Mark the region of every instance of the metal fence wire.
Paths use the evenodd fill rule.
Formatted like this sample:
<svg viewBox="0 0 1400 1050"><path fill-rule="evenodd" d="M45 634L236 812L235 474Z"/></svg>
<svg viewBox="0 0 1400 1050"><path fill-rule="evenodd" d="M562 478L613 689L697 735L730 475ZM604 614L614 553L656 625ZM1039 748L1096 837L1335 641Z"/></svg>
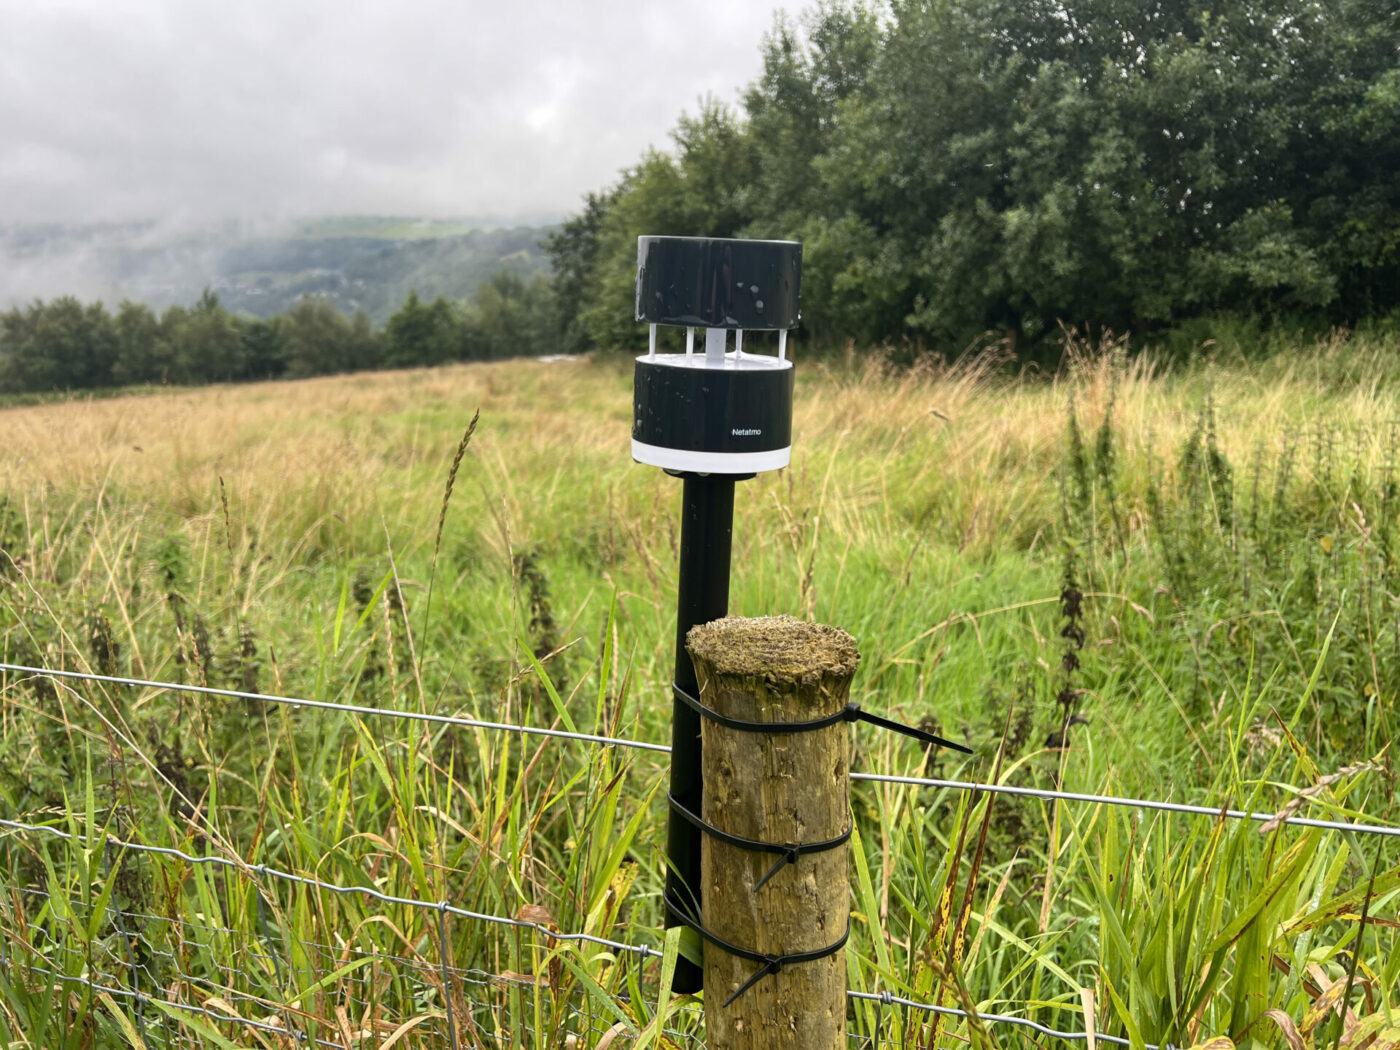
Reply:
<svg viewBox="0 0 1400 1050"><path fill-rule="evenodd" d="M475 719L465 717L340 703L76 671L49 669L0 662L0 672L172 691L339 712L360 716L403 720L503 732L667 754L672 750L668 745L629 738ZM1247 811L1224 806L1197 805L1161 800L923 777L853 772L850 779L857 782L886 783L1069 802L1126 807L1162 812L1400 838L1400 826L1301 817L1289 812Z"/></svg>
<svg viewBox="0 0 1400 1050"><path fill-rule="evenodd" d="M398 1033L408 1047L513 1047L551 1035L566 1047L594 1045L609 1035L631 1037L637 1033L589 996L577 992L556 1006L546 1033L537 1027L528 1004L533 980L451 965L434 950L440 939L412 957L346 941L335 945L306 941L287 946L270 928L253 935L227 927L121 908L110 901L56 899L40 888L9 886L0 908L11 928L25 931L22 940L0 941L0 965L8 982L105 995L125 1008L139 1037L148 1048L206 1048L212 1033L237 1045L272 1048L299 1046L346 1050L382 1046ZM849 991L848 998L875 1006L874 1032L846 1035L852 1050L891 1050L915 1043L892 1035L897 1012L910 1032L911 1012L967 1019L967 1011L883 993ZM705 1050L702 1008L692 1003L676 1007L660 1030L675 1050ZM982 1012L977 1019L1024 1036L1010 1045L1040 1045L1039 1037L1087 1043L1089 1032L1057 1030L1023 1017ZM85 944L54 931L60 914L80 915L101 908ZM412 1015L388 1014L381 1005L388 998L418 1007ZM1098 1042L1127 1047L1128 1040L1097 1033ZM1172 1050L1147 1044L1146 1050Z"/></svg>
<svg viewBox="0 0 1400 1050"><path fill-rule="evenodd" d="M548 928L533 921L472 911L448 903L387 895L370 885L341 885L227 856L203 855L121 839L91 840L52 825L0 817L0 842L22 836L31 854L43 839L98 856L105 867L112 856L150 854L226 869L253 883L259 920L255 931L232 929L186 908L190 900L168 902L179 917L126 906L99 881L55 893L0 874L0 908L9 936L0 938L0 982L108 997L123 1006L146 1047L205 1047L213 1037L240 1045L271 1048L313 1046L351 1050L390 1044L414 1047L506 1047L551 1040L578 1048L636 1033L636 1019L655 1015L656 1005L633 1011L623 997L604 1002L597 992L576 991L562 998L542 993L535 977L458 967L450 957L449 922L472 922L534 938L537 944L574 943L602 948L637 966L662 956L655 946ZM432 914L411 950L386 951L364 924L327 945L289 937L268 914L267 898L278 899L278 886L355 896ZM546 737L598 746L669 752L665 745L618 737L137 679L0 663L0 672L204 694ZM853 779L1065 802L1108 805L1398 837L1397 827L1150 800L917 777L853 774ZM852 1006L874 1009L873 1031L848 1034L851 1046L873 1049L901 1046L888 1032L918 1030L918 1017L974 1018L962 1009L854 988L847 993ZM1046 1041L1127 1046L1128 1039L1101 1034L1052 1028L1022 1015L978 1012L974 1019L1015 1036L1012 1045L1043 1046ZM692 1003L670 1011L662 1031L675 1048L704 1048L703 1016ZM411 1004L412 1013L388 1015L384 1002Z"/></svg>
<svg viewBox="0 0 1400 1050"><path fill-rule="evenodd" d="M30 988L85 989L111 997L125 1008L143 1041L150 1047L210 1046L209 1032L257 1046L305 1045L349 1050L380 1045L399 1031L412 1047L507 1047L540 1036L528 1004L534 984L532 978L454 966L439 949L446 936L427 938L413 954L388 952L352 936L337 945L300 940L290 944L274 925L265 924L255 933L119 907L110 900L59 898L34 887L7 886L3 891L6 925L24 934L0 943L0 964L7 980ZM591 1044L618 1022L592 998L579 994L551 1004L550 1030ZM698 1009L680 1010L663 1030L676 1046L700 1048ZM68 934L66 918L78 918L87 926L82 937ZM387 1013L384 1002L412 1004L412 1010Z"/></svg>

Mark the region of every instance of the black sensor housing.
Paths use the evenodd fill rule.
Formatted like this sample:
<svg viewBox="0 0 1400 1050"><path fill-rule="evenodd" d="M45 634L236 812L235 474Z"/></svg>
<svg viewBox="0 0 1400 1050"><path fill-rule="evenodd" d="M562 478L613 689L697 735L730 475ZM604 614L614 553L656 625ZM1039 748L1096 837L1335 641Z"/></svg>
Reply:
<svg viewBox="0 0 1400 1050"><path fill-rule="evenodd" d="M642 236L637 243L636 318L650 323L650 352L635 359L632 457L672 472L742 476L788 466L791 456L793 369L786 357L786 335L799 321L802 246L797 242L683 237ZM744 330L778 330L778 356L743 352ZM657 353L657 326L685 327L686 353ZM703 347L697 347L697 329L703 333Z"/></svg>

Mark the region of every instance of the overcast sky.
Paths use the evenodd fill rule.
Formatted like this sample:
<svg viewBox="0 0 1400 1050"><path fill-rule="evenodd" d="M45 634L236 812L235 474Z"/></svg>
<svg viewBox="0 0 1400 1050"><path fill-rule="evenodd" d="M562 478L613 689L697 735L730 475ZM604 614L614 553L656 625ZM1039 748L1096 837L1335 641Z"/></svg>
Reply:
<svg viewBox="0 0 1400 1050"><path fill-rule="evenodd" d="M605 186L650 144L667 147L675 119L707 92L728 103L760 71L760 43L778 5L800 10L799 0L467 0L383 0L373 3L314 0L0 0L0 222L171 219L188 221L339 214L540 218L574 211L583 192Z"/></svg>

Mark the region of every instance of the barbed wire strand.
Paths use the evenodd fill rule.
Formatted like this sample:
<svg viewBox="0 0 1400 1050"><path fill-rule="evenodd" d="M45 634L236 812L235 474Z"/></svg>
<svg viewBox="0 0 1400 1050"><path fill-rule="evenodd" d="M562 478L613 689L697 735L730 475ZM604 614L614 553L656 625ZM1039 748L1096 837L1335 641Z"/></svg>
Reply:
<svg viewBox="0 0 1400 1050"><path fill-rule="evenodd" d="M848 990L847 995L851 1000L872 1002L883 1007L897 1006L964 1019L972 1015L964 1010L897 996L889 992L875 993ZM504 976L477 969L462 969L446 966L445 959L440 962L444 990L450 988L449 978L482 987L515 985L528 987L533 982L522 976ZM1046 1036L1071 1041L1087 1041L1088 1033L1054 1029L1024 1017L979 1011L976 1017L982 1021L1028 1028ZM375 958L426 974L433 967L429 961L411 959L382 952L354 949L355 958ZM123 917L135 919L149 919L220 934L236 932L226 928L209 926L142 913L120 910ZM1131 1041L1121 1037L1095 1033L1096 1040L1112 1045L1129 1046ZM207 978L198 978L175 965L175 972L184 981L195 983L210 983ZM243 995L249 1001L267 1008L276 1004L264 997ZM339 952L345 948L302 941L304 946ZM46 899L50 896L45 890L21 889L22 894ZM231 1000L236 994L230 988L211 985ZM1164 1047L1146 1043L1143 1050L1174 1050L1169 1043ZM449 1040L455 1040L453 1017L448 1013ZM30 969L53 976L63 976L31 964ZM172 953L156 951L155 954L174 960ZM101 972L100 976L112 979L112 975ZM249 953L256 958L266 957L258 953ZM144 964L132 968L145 970ZM229 1020L221 1015L216 1019Z"/></svg>
<svg viewBox="0 0 1400 1050"><path fill-rule="evenodd" d="M240 1024L292 1038L299 1042L310 1042L335 1050L345 1050L342 1044L325 1040L251 1018L220 1013L203 1006L155 997L141 991L100 984L94 978L63 974L44 967L29 965L28 972L41 974L63 982L81 984L97 991L133 1000L199 1014L216 1022ZM961 1019L972 1019L974 1015L969 1011L910 999L886 993L870 993L848 989L847 996L850 1000L867 1001L886 1006L899 1006ZM1058 1030L1023 1017L979 1011L975 1016L981 1023L1004 1024L1029 1029L1048 1037L1074 1042L1088 1042L1091 1033ZM1127 1047L1133 1045L1127 1038L1094 1032L1094 1040L1108 1044ZM1170 1044L1161 1045L1145 1043L1142 1050L1177 1050ZM681 1035L685 1034L668 1030L668 1034Z"/></svg>
<svg viewBox="0 0 1400 1050"><path fill-rule="evenodd" d="M972 1019L973 1013L964 1010L905 998L888 993L871 993L848 990L847 995L851 1000L868 1001L887 1006L899 1006L964 1019ZM1049 1037L1070 1041L1088 1041L1091 1035L1087 1032L1060 1031L1023 1017L977 1011L975 1017L982 1022L1007 1024L1030 1029ZM1128 1038L1095 1033L1093 1037L1096 1041L1127 1047L1132 1045ZM1142 1044L1144 1050L1177 1050L1172 1044Z"/></svg>
<svg viewBox="0 0 1400 1050"><path fill-rule="evenodd" d="M51 936L45 936L48 943L69 954L84 968L84 974L76 975L27 961L23 967L28 973L82 985L128 997L144 998L146 1002L158 1001L137 988L126 989L100 983L121 981L119 975L102 970L85 954L76 949L58 945ZM205 985L226 1005L236 1005L238 1001L266 1009L277 1009L277 1002L263 996L240 993L228 986L189 974L175 965L174 972L180 981ZM532 987L535 981L522 975L497 975L484 970L451 968L450 972L460 981L477 988ZM217 1012L183 1001L162 1000L166 1004L202 1014L212 1020L247 1024L304 1041L309 1037L295 1029L246 1018L242 1015ZM409 969L430 969L416 960L374 952L356 954L404 964ZM596 1026L600 1019L593 1011L577 1004L569 1004L567 1008L575 1018L581 1017ZM670 1015L696 1022L700 1013L699 1006L673 1008ZM661 1030L675 1041L694 1041L694 1035L668 1025ZM493 1013L502 1008L485 1002L468 1000L468 1007ZM322 976L331 971L313 966L301 971ZM320 1044L329 1048L342 1045L321 1039ZM358 1006L370 1005L363 999L351 999ZM0 951L0 961L8 966L10 960ZM138 968L146 971L148 979L155 980L143 964ZM626 995L616 997L622 1002L630 1001ZM46 956L40 956L50 963L56 961ZM534 1033L526 1023L523 1030ZM333 1023L320 1018L322 1024Z"/></svg>
<svg viewBox="0 0 1400 1050"><path fill-rule="evenodd" d="M354 1050L342 1043L314 1036L265 1021L212 1010L207 1006L159 997L136 989L125 988L103 983L96 977L66 974L46 967L29 964L26 968L29 973L47 977L57 982L84 986L96 992L198 1015L215 1023L238 1024L287 1038L296 1043L318 1046L331 1050ZM675 1040L693 1040L694 1036L669 1028L664 1031ZM535 1035L534 1029L528 1023L521 1026L523 1031ZM578 1014L592 1021L592 1014L578 1010ZM110 974L100 974L106 980L116 979Z"/></svg>
<svg viewBox="0 0 1400 1050"><path fill-rule="evenodd" d="M140 931L121 935L141 944L151 962L126 963L128 970L158 985L175 979L186 984L204 986L229 1003L240 1000L267 1010L279 1009L279 1000L257 992L236 990L222 971L239 972L239 963L225 965L213 959L217 946L198 939L187 943L210 953L215 970L220 971L216 977L197 975L184 968L175 952L160 950ZM332 946L299 939L299 948L316 949L338 959L353 956L355 962L372 961L395 964L402 975L426 988L434 967L429 961L344 945ZM31 924L30 928L41 944L25 944L25 951L53 963L59 961L55 956L67 956L99 979L118 981L119 975L103 971L92 953L64 943L42 924ZM484 988L531 987L536 982L527 975L497 974L482 969L449 967L444 956L439 973L463 985ZM348 985L364 990L370 987L370 977L342 972L336 979L341 989ZM258 961L270 961L269 954L245 948L218 953ZM312 964L293 967L300 973L325 977L334 971ZM213 933L225 932L219 927L204 927L180 921L179 925ZM109 910L131 919L143 918L142 914L114 908L109 904ZM368 1000L352 995L344 1000L360 1006L370 1005ZM10 961L0 943L0 964L8 966ZM30 962L28 966L36 973L55 974ZM30 891L48 903L53 898L43 891ZM161 923L177 924L167 917L150 917ZM168 970L168 976L158 975L158 970Z"/></svg>
<svg viewBox="0 0 1400 1050"><path fill-rule="evenodd" d="M642 956L661 958L662 952L647 945L625 943L585 933L556 932L539 923L472 911L442 902L390 895L369 886L340 885L258 864L228 858L194 855L172 847L156 846L122 840L109 835L104 841L109 848L169 856L194 864L205 864L238 870L248 874L285 881L341 895L363 895L386 903L443 912L476 921L522 929L530 929L556 940L584 942ZM42 832L84 847L91 846L87 839L51 826L33 825L0 817L0 828L29 832Z"/></svg>
<svg viewBox="0 0 1400 1050"><path fill-rule="evenodd" d="M669 754L670 746L635 739L489 721L452 716L287 697L227 689L0 663L0 671L12 672L200 694L367 715L524 734ZM1130 797L900 775L852 772L852 781L898 784L1052 800L1146 809L1188 815L1251 821L1400 838L1400 827L1295 816Z"/></svg>
<svg viewBox="0 0 1400 1050"><path fill-rule="evenodd" d="M441 916L449 913L505 926L531 929L560 940L583 940L647 956L661 954L646 945L632 945L584 934L553 931L536 923L467 911L447 904L392 896L367 887L342 887L260 865L245 866L251 873L344 894L360 893L385 902L419 907L437 912ZM966 1019L973 1017L968 1011L881 993L868 993L848 989L848 998L899 1006ZM1060 1031L1023 1017L978 1012L977 1017L984 1022L1007 1024L1032 1029L1046 1036L1072 1041L1087 1041L1089 1033ZM123 842L112 837L107 840L108 847L172 855L191 863L205 863L237 868L237 864L224 858L194 856L170 848ZM0 826L22 831L48 833L69 842L86 845L81 838L51 827L1 819ZM1127 1039L1106 1035L1096 1035L1095 1039L1115 1045L1130 1045ZM232 1022L242 1020L235 1017L209 1015L214 1019ZM1170 1046L1160 1047L1148 1044L1143 1050L1174 1050ZM127 995L144 996L139 991L115 990ZM286 1029L261 1024L265 1029L282 1032ZM198 1009L185 1004L165 1003L187 1009ZM445 987L445 994L450 994L450 988Z"/></svg>
<svg viewBox="0 0 1400 1050"><path fill-rule="evenodd" d="M333 945L298 937L298 944L303 948L335 957L348 950L353 951L357 959L376 960L394 964L404 970L412 970L425 977L434 969L433 964L425 958L411 958L386 952L342 944ZM189 930L224 938L243 938L257 935L220 925L193 922L187 919L117 908L109 902L109 911L140 924L155 923L179 929L182 940L190 938ZM530 986L533 982L526 977L502 975L479 969L443 966L440 971L459 982L478 985L511 985ZM146 952L154 959L167 960L182 979L208 981L180 970L178 960L173 952L160 949L146 942ZM13 886L7 888L19 896L44 901L52 900L49 891L31 887ZM272 962L274 958L265 952L252 950L245 946L237 949L235 953L254 960ZM347 975L341 978L342 982L365 983L366 978ZM41 928L46 942L56 948L62 947ZM0 940L0 966L4 963L4 942ZM214 947L205 941L193 940L196 945L206 948ZM145 963L136 963L134 969L150 971ZM262 936L261 941L268 942L269 938Z"/></svg>
<svg viewBox="0 0 1400 1050"><path fill-rule="evenodd" d="M284 1027L255 1019L213 1011L205 1006L166 999L137 990L100 984L93 978L61 973L48 968L31 964L25 967L29 972L49 977L57 981L83 985L95 991L150 1004L199 1014L210 1020L223 1023L238 1024L284 1036L299 1042L309 1042L336 1050L345 1050L342 1044L328 1041L299 1032L291 1031Z"/></svg>

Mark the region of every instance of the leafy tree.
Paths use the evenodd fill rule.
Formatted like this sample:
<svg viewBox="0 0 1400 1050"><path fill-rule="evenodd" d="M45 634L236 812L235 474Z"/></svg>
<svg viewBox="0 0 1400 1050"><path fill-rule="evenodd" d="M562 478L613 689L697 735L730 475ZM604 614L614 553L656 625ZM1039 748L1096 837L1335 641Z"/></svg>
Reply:
<svg viewBox="0 0 1400 1050"><path fill-rule="evenodd" d="M27 391L34 365L25 361L26 349L30 343L34 316L40 304L36 303L25 310L14 308L0 315L0 392L15 393Z"/></svg>
<svg viewBox="0 0 1400 1050"><path fill-rule="evenodd" d="M6 364L4 382L10 391L41 391L90 388L110 385L117 346L116 334L111 318L100 302L85 306L72 296L63 296L47 303L36 301L23 310L13 309L0 318L0 344L4 345Z"/></svg>
<svg viewBox="0 0 1400 1050"><path fill-rule="evenodd" d="M466 329L470 358L476 360L491 360L519 356L538 356L559 352L550 283L540 274L528 282L511 272L501 272L479 288L468 309Z"/></svg>
<svg viewBox="0 0 1400 1050"><path fill-rule="evenodd" d="M385 330L385 345L384 363L389 367L408 367L443 364L461 356L463 334L461 324L450 305L440 296L430 305L423 305L415 290L411 290L402 306L388 321Z"/></svg>
<svg viewBox="0 0 1400 1050"><path fill-rule="evenodd" d="M351 323L347 360L347 369L356 371L376 369L382 366L384 353L384 345L381 333L375 330L367 313L362 309L356 311Z"/></svg>
<svg viewBox="0 0 1400 1050"><path fill-rule="evenodd" d="M243 350L245 376L252 379L265 379L276 378L285 372L287 365L287 354L286 341L281 330L280 319L275 318L270 320L242 319L237 323Z"/></svg>
<svg viewBox="0 0 1400 1050"><path fill-rule="evenodd" d="M588 284L598 260L598 238L608 211L617 198L619 188L596 193L587 193L582 211L569 219L547 237L544 246L551 259L553 293L560 353L577 353L593 348L594 340L581 314L587 305Z"/></svg>
<svg viewBox="0 0 1400 1050"><path fill-rule="evenodd" d="M148 305L125 300L119 306L113 322L116 335L116 352L112 372L114 382L122 385L163 381L168 378L171 361L169 345L162 336L160 322Z"/></svg>
<svg viewBox="0 0 1400 1050"><path fill-rule="evenodd" d="M163 381L181 385L201 382L205 379L196 356L191 350L188 339L190 312L186 307L176 304L168 307L161 316L158 339L168 348L168 366L164 374L159 378Z"/></svg>
<svg viewBox="0 0 1400 1050"><path fill-rule="evenodd" d="M304 296L293 309L283 316L279 325L279 332L285 343L286 377L299 378L351 370L353 352L352 329L349 321L325 300Z"/></svg>
<svg viewBox="0 0 1400 1050"><path fill-rule="evenodd" d="M637 345L642 330L632 321L637 236L652 233L719 237L736 236L746 229L752 216L750 188L754 184L753 157L749 139L735 114L727 107L709 99L696 117L682 115L673 136L677 149L676 156L651 150L638 166L626 173L598 227L594 267L588 280L580 322L601 347L617 348Z"/></svg>
<svg viewBox="0 0 1400 1050"><path fill-rule="evenodd" d="M845 5L824 0L797 22L781 11L763 42L763 72L743 95L754 167L753 206L759 221L751 236L784 237L804 228L811 218L826 208L828 190L818 161L830 151L841 135L840 106L848 99L861 95L881 47L880 23L875 11L863 4Z"/></svg>
<svg viewBox="0 0 1400 1050"><path fill-rule="evenodd" d="M953 351L987 331L1034 343L1065 322L1147 332L1220 310L1347 322L1400 307L1400 8L1385 0L1107 0L892 0L881 13L861 3L824 0L797 22L781 15L764 43L762 74L745 93L741 117L709 104L697 118L681 117L671 153L651 151L550 242L564 331L582 330L605 346L635 343L630 290L636 235L647 233L798 237L804 242L804 317L809 333L825 339L929 343Z"/></svg>
<svg viewBox="0 0 1400 1050"><path fill-rule="evenodd" d="M188 365L189 374L194 381L229 381L244 376L246 362L242 338L232 318L222 306L217 295L207 288L187 318L181 352Z"/></svg>
<svg viewBox="0 0 1400 1050"><path fill-rule="evenodd" d="M383 357L383 339L363 310L350 322L325 300L305 298L285 316L267 321L230 315L213 292L208 289L194 307L170 306L159 319L147 305L124 300L113 318L97 303L85 306L70 296L0 313L0 392L46 391L149 382L194 383L268 378L285 374L301 376L379 367ZM446 310L456 323L450 307L442 301L427 309L435 316Z"/></svg>

